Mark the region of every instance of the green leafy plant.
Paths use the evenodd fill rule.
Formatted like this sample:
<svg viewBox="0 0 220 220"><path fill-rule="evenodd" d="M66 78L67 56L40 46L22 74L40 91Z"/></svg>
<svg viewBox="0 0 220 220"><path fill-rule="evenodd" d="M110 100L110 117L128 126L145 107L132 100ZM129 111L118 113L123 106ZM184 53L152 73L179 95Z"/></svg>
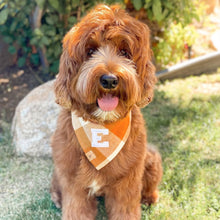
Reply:
<svg viewBox="0 0 220 220"><path fill-rule="evenodd" d="M166 26L170 24L170 23L174 21L182 23L184 25L190 24L193 18L199 19L196 9L196 4L199 0L191 0L193 1L187 0L137 0L131 0L132 4L133 4L135 9L139 11L143 7L146 11L147 15L150 20L158 22L161 26Z"/></svg>
<svg viewBox="0 0 220 220"><path fill-rule="evenodd" d="M58 0L34 0L30 1L26 0L2 0L0 3L0 26L1 24L0 34L4 36L4 40L9 44L9 52L17 55L18 61L18 66L22 66L26 64L31 64L33 67L43 65L44 69L49 68L50 71L55 72L58 70L59 58L61 51L61 44L63 36L72 25L74 25L86 9L90 7L89 1L69 0L62 1ZM87 5L83 5L83 3L87 3Z"/></svg>
<svg viewBox="0 0 220 220"><path fill-rule="evenodd" d="M18 64L20 66L22 66L25 62L27 58L31 53L31 48L29 44L29 40L33 35L30 25L29 26L28 14L31 14L31 11L34 6L32 1L28 1L25 0L21 1L1 1L0 8L0 25L1 23L0 33L4 36L4 40L10 45L9 48L9 52L13 54L19 53Z"/></svg>
<svg viewBox="0 0 220 220"><path fill-rule="evenodd" d="M177 24L172 23L164 32L163 38L159 38L159 43L153 48L156 59L161 65L165 66L169 64L174 64L184 59L186 48L187 47L191 47L195 42L197 35L197 33L194 27L189 25L184 27L181 23L177 23Z"/></svg>

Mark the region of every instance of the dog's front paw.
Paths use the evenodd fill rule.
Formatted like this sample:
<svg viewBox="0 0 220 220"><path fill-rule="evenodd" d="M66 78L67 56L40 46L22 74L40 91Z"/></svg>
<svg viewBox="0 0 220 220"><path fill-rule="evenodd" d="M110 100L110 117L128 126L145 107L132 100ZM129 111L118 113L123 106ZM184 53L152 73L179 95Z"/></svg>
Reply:
<svg viewBox="0 0 220 220"><path fill-rule="evenodd" d="M149 205L157 203L159 200L159 194L158 190L155 190L151 195L147 196L143 196L142 199L142 204Z"/></svg>
<svg viewBox="0 0 220 220"><path fill-rule="evenodd" d="M51 192L51 199L54 203L57 208L61 208L62 207L61 196L59 193L55 192Z"/></svg>

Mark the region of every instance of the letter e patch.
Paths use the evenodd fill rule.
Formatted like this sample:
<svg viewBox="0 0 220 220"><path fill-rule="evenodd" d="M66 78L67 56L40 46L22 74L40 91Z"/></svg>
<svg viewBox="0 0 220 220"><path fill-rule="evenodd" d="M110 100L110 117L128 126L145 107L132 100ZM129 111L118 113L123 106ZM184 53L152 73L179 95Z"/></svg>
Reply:
<svg viewBox="0 0 220 220"><path fill-rule="evenodd" d="M102 136L105 135L109 135L109 130L107 129L91 129L92 135L92 147L109 147L109 142L107 141L102 141Z"/></svg>

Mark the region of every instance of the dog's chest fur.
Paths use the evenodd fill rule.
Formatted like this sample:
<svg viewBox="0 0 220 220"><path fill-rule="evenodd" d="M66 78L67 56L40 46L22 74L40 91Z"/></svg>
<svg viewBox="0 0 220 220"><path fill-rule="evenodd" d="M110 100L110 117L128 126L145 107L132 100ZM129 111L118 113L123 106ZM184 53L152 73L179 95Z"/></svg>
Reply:
<svg viewBox="0 0 220 220"><path fill-rule="evenodd" d="M91 197L96 195L101 188L101 185L99 184L98 183L96 180L92 180L94 181L89 185L88 189L89 187L89 191L88 196Z"/></svg>

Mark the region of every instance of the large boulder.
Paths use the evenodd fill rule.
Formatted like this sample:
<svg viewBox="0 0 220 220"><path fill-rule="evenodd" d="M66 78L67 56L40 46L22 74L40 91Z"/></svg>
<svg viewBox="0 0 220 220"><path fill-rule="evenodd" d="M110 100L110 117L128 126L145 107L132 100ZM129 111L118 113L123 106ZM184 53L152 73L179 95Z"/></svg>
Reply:
<svg viewBox="0 0 220 220"><path fill-rule="evenodd" d="M15 146L16 150L18 154L24 154L32 156L51 156L50 140L53 133L56 127L56 123L60 108L55 102L55 98L53 90L53 80L52 80L36 88L29 93L17 106L13 120L12 126L12 130L13 142Z"/></svg>

